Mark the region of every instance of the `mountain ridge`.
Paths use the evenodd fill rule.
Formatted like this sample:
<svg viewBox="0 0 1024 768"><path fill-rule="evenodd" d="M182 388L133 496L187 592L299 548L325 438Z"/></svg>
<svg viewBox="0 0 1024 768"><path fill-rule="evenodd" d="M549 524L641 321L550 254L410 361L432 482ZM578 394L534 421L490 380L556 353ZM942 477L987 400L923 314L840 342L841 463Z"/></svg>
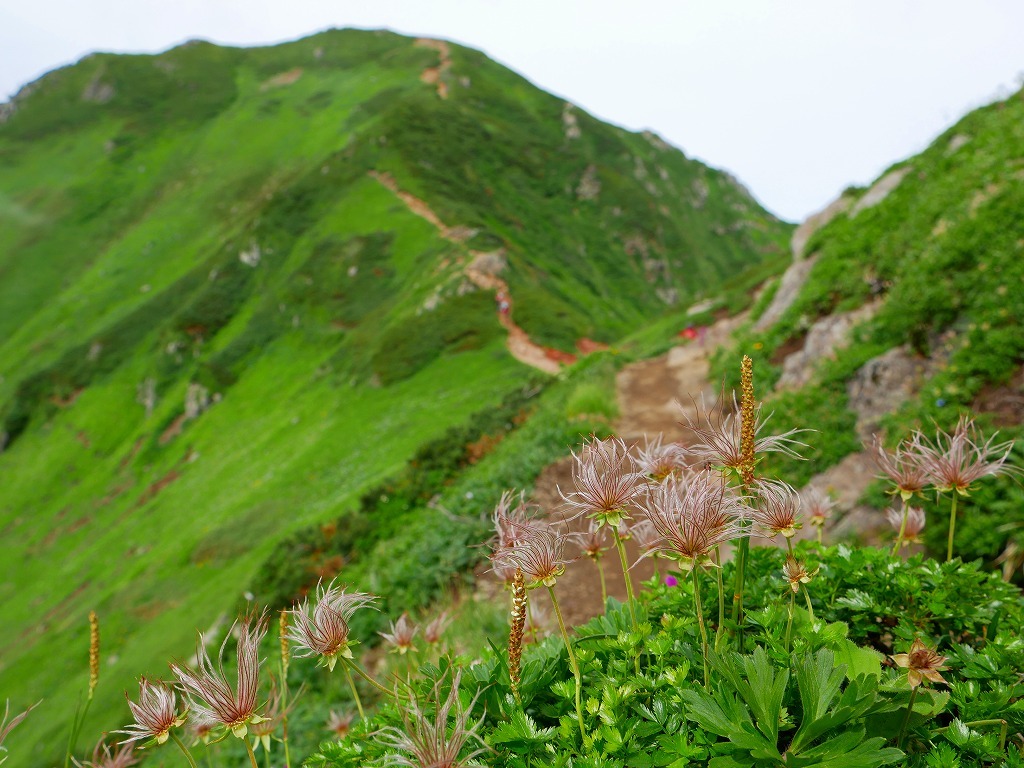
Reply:
<svg viewBox="0 0 1024 768"><path fill-rule="evenodd" d="M0 590L0 618L13 630L0 655L0 683L52 701L15 736L35 745L30 759L42 760L84 678L73 648L90 608L103 617L106 686L128 688L136 674L161 675L155 660L190 648L193 626L206 627L235 605L279 543L298 530L347 518L363 494L402 469L421 449L504 402L535 376L507 350L509 333L520 328L532 354L561 361L620 339L743 271L778 258L790 228L763 211L729 179L652 139L603 124L468 49L451 44L447 70L437 49L390 33L328 32L281 46L238 50L197 43L153 56L97 54L39 80L0 129L0 389L0 486L0 528L13 544ZM490 504L499 477L527 475L545 453L517 433L544 434L565 448L593 426L573 403L575 382L605 368L609 350L537 385L528 408L510 415L498 453L527 442L529 455L507 459L509 470L479 462L475 505ZM107 695L90 713L89 729L116 727L121 697ZM412 532L441 513L416 505L382 521ZM409 209L412 199L422 201L435 220ZM498 279L512 301L502 313ZM487 276L478 254L493 256Z"/></svg>

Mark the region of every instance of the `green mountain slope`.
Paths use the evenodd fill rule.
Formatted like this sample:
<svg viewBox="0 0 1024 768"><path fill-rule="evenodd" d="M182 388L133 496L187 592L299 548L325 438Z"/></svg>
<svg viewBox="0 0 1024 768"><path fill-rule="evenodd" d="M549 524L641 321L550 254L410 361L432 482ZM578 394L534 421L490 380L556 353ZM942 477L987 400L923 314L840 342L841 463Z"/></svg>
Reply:
<svg viewBox="0 0 1024 768"><path fill-rule="evenodd" d="M988 434L1001 428L1003 437L1024 437L1024 389L1021 385L1024 351L1024 90L1012 96L968 114L923 152L891 167L870 189L850 189L829 209L831 219L809 234L791 276L806 268L804 283L777 310L773 322L754 322L740 337L739 347L755 359L762 387L780 384L774 400L780 427L818 427L836 438L822 441L814 462L788 468L806 479L862 447L854 424L895 435L914 429L952 428L961 412L977 413ZM1024 544L1024 495L1011 477L985 487L969 506L990 510L986 516L965 513L965 556L992 559ZM945 523L933 501L921 500L931 515L928 536L937 551L944 551ZM735 357L722 356L720 371L730 376ZM849 322L850 330L829 335L829 327L842 329L837 321ZM869 495L871 504L881 506L887 502L880 493ZM757 309L771 314L769 291ZM832 342L822 355L822 338ZM799 360L814 345L819 351Z"/></svg>
<svg viewBox="0 0 1024 768"><path fill-rule="evenodd" d="M235 50L195 42L154 57L95 55L33 83L0 111L0 523L7 551L0 586L0 691L48 702L11 738L33 765L51 755L85 681L83 628L90 608L103 617L105 687L117 692L139 674L165 675L160 659L188 654L195 626L206 629L232 611L262 562L290 532L337 518L372 485L397 472L421 445L501 401L535 374L506 349L508 320L495 312L497 285L514 300L511 319L536 344L570 354L583 337L609 343L780 251L789 229L762 210L732 178L687 159L655 138L607 126L533 86L473 50L385 33L335 31L269 49ZM116 695L94 704L88 729L115 728L122 716Z"/></svg>

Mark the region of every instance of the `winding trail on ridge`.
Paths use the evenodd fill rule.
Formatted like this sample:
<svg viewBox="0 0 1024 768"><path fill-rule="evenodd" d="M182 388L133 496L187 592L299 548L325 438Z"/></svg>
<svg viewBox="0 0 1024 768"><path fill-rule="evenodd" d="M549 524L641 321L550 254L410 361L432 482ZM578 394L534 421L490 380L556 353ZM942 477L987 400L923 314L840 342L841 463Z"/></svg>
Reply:
<svg viewBox="0 0 1024 768"><path fill-rule="evenodd" d="M468 280L482 290L493 290L507 304L505 312L500 309L500 304L496 304L496 312L499 322L508 333L507 348L514 358L527 365L551 374L557 373L564 364L570 364L576 360L575 356L534 343L523 329L516 324L512 318L513 299L506 282L497 275L504 267L504 257L502 251L490 252L467 250L472 260L463 269L463 273ZM467 227L448 227L426 202L401 189L391 175L385 172L370 171L369 175L401 200L411 212L434 226L441 238L462 246L475 233Z"/></svg>

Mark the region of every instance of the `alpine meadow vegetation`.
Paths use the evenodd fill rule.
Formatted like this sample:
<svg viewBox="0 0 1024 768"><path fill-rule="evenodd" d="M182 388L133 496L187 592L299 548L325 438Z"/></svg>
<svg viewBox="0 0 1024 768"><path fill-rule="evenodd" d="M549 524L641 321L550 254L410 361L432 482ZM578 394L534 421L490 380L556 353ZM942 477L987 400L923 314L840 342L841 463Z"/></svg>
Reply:
<svg viewBox="0 0 1024 768"><path fill-rule="evenodd" d="M811 514L827 514L828 500L802 496L782 480L762 475L766 451L782 446L796 452L792 436L762 436L749 359L743 365L747 392L731 422L717 421L743 445L739 461L709 459L708 448L630 446L613 436L588 439L574 456L572 484L556 509L540 509L521 492L505 491L490 516L490 577L509 587L507 634L479 637L460 648L444 644L452 616L441 612L422 630L405 611L380 636L386 645L362 650L352 633L356 616L374 614L379 598L329 583L279 616L277 644L267 642L268 616L251 611L226 632L215 664L201 635L195 664L170 663L174 684L141 679L138 701L128 700L132 720L118 741L100 740L90 765L130 765L169 740L178 745L179 761L194 766L247 757L254 768L261 748L267 765L345 768L360 766L708 766L712 768L935 766L1020 766L1024 760L1024 600L1018 587L960 557L937 559L903 552L922 524L906 502L931 489L946 491L949 477L930 468L918 488L909 491L908 466L960 462L964 448L951 440L909 436L893 455L878 449L879 474L903 503L892 512L894 546L855 546L796 535ZM603 615L569 628L558 604L558 581L568 568L592 568L572 553L607 550L606 528L621 542L646 525L651 529L641 558L659 556L668 571L642 584L624 603L606 597ZM985 438L965 418L960 434L970 434L973 460L986 460L969 482L1019 469L1001 460L1012 448ZM548 593L559 631L543 639L524 629L537 591ZM300 678L318 692L289 731L290 687ZM318 731L319 748L301 757L289 746L304 728ZM280 661L275 671L267 669L265 654L276 644ZM225 670L224 651L233 636L237 661ZM320 708L341 696L348 711ZM379 652L389 646L393 662L382 663ZM340 666L345 685L329 683ZM671 462L651 461L653 454L672 456ZM714 408L701 421L716 422Z"/></svg>
<svg viewBox="0 0 1024 768"><path fill-rule="evenodd" d="M636 768L1024 768L1024 425L1024 302L1024 91L969 114L924 152L889 169L902 179L882 200L852 187L789 265L790 225L773 218L730 175L695 162L654 135L610 127L466 47L378 31L332 30L284 45L243 51L194 41L154 57L96 54L33 83L0 112L0 240L14 244L0 255L0 524L7 545L0 609L7 636L0 646L0 764L124 768L128 766ZM690 440L616 434L618 377L625 366L679 350L684 327L723 388L713 404L696 396L678 418ZM851 505L810 481L854 456L875 476L857 501L884 524L850 529ZM895 352L906 365L884 384L906 396L865 418L856 388ZM849 333L793 382L791 361L832 321L850 319ZM580 574L600 597L600 614L576 621L571 583ZM769 323L787 266L806 267L806 280ZM722 324L732 342L708 343L698 333Z"/></svg>

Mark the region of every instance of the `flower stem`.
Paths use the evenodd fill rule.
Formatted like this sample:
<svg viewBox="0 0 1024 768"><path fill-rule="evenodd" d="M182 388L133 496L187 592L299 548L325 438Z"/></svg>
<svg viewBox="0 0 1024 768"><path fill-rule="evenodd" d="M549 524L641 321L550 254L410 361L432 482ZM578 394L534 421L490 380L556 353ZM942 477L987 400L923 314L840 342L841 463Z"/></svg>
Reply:
<svg viewBox="0 0 1024 768"><path fill-rule="evenodd" d="M390 697L394 698L394 692L385 687L371 677L352 659L346 659L345 661L347 665L365 680L384 694Z"/></svg>
<svg viewBox="0 0 1024 768"><path fill-rule="evenodd" d="M185 756L191 768L197 768L197 765L188 749L177 734L173 730L169 730L169 734L172 740L174 741Z"/></svg>
<svg viewBox="0 0 1024 768"><path fill-rule="evenodd" d="M914 687L911 692L906 714L903 720L896 744L897 748L900 748L904 739L918 689Z"/></svg>
<svg viewBox="0 0 1024 768"><path fill-rule="evenodd" d="M75 713L72 724L67 747L65 759L65 768L69 767L72 759L72 755L76 748L78 737L92 701L93 694L91 689L84 705L82 708L80 697Z"/></svg>
<svg viewBox="0 0 1024 768"><path fill-rule="evenodd" d="M822 541L823 525L819 525L817 528L817 543L820 549L823 543Z"/></svg>
<svg viewBox="0 0 1024 768"><path fill-rule="evenodd" d="M952 498L947 550L947 562L951 560L953 555L953 547L958 493L954 488L951 493Z"/></svg>
<svg viewBox="0 0 1024 768"><path fill-rule="evenodd" d="M709 664L708 660L709 648L707 633L704 620L697 565L694 562L692 570L693 582L696 610L702 642L702 654L703 660L705 689L709 689Z"/></svg>
<svg viewBox="0 0 1024 768"><path fill-rule="evenodd" d="M582 686L582 679L581 674L564 621L553 587L547 585L548 590L556 616L567 650L568 659L575 679L575 705L577 717L582 739L586 742L588 741L582 714L581 696Z"/></svg>
<svg viewBox="0 0 1024 768"><path fill-rule="evenodd" d="M891 554L894 558L898 553L903 541L907 523L909 508L907 499L903 499L902 506L902 520L898 535Z"/></svg>
<svg viewBox="0 0 1024 768"><path fill-rule="evenodd" d="M807 589L806 585L802 585L804 592L811 624L813 625L814 621L814 613L808 589Z"/></svg>
<svg viewBox="0 0 1024 768"><path fill-rule="evenodd" d="M259 768L252 746L247 736L242 740L245 744L253 768Z"/></svg>
<svg viewBox="0 0 1024 768"><path fill-rule="evenodd" d="M716 629L715 650L719 650L719 645L724 632L725 614L725 601L724 584L721 563L721 551L720 546L715 546L715 558L718 593L718 624Z"/></svg>
<svg viewBox="0 0 1024 768"><path fill-rule="evenodd" d="M790 649L791 635L796 593L790 590L790 601L788 611L788 616L785 640L785 648L788 653Z"/></svg>
<svg viewBox="0 0 1024 768"><path fill-rule="evenodd" d="M626 588L627 598L632 623L633 631L636 632L638 627L634 603L634 592L628 566L624 543L620 537L617 528L613 527L612 532L615 545L618 551Z"/></svg>
<svg viewBox="0 0 1024 768"><path fill-rule="evenodd" d="M281 701L282 721L282 739L284 750L285 763L283 768L290 768L289 742L288 737L288 693L289 695L287 675L288 670L287 657L283 655L279 668L281 681L282 696Z"/></svg>
<svg viewBox="0 0 1024 768"><path fill-rule="evenodd" d="M594 561L598 571L599 575L601 589L602 603L602 611L604 610L607 603L607 592L606 579L601 561L600 559L595 559Z"/></svg>
<svg viewBox="0 0 1024 768"><path fill-rule="evenodd" d="M739 540L736 552L736 568L732 609L732 620L737 628L739 652L743 652L744 645L743 620L743 595L745 576L745 567L749 545L749 532Z"/></svg>
<svg viewBox="0 0 1024 768"><path fill-rule="evenodd" d="M343 670L348 684L354 697L361 721L365 721L365 715L359 694L353 680L351 673L347 664L343 664Z"/></svg>

